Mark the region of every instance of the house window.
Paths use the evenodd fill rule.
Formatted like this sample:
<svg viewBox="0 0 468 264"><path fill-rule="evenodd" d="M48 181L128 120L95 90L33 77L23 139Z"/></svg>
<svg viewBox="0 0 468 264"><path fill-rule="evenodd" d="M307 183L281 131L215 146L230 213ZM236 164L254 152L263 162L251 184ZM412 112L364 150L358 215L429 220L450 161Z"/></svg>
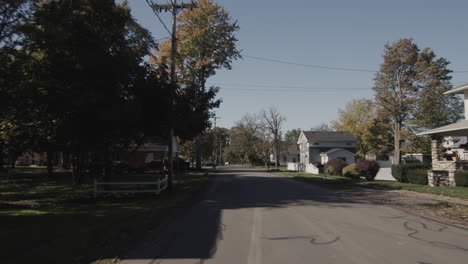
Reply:
<svg viewBox="0 0 468 264"><path fill-rule="evenodd" d="M292 161L294 163L296 163L296 158L293 158Z"/></svg>
<svg viewBox="0 0 468 264"><path fill-rule="evenodd" d="M346 146L347 145L349 146L353 144L350 142L346 142Z"/></svg>
<svg viewBox="0 0 468 264"><path fill-rule="evenodd" d="M317 143L312 144L315 145L319 145L319 143L315 142Z"/></svg>
<svg viewBox="0 0 468 264"><path fill-rule="evenodd" d="M286 162L287 161L287 157L285 156L283 156L283 161Z"/></svg>

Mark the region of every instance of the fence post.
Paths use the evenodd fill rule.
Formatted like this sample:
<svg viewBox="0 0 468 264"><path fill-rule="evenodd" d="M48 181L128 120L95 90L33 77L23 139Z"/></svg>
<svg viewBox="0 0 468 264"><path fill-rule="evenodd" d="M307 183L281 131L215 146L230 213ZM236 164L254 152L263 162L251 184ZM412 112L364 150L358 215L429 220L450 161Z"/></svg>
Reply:
<svg viewBox="0 0 468 264"><path fill-rule="evenodd" d="M161 179L158 179L157 185L157 189L156 193L159 194L160 194L161 188L160 189Z"/></svg>
<svg viewBox="0 0 468 264"><path fill-rule="evenodd" d="M325 181L327 178L327 163L324 163L324 177L323 177Z"/></svg>

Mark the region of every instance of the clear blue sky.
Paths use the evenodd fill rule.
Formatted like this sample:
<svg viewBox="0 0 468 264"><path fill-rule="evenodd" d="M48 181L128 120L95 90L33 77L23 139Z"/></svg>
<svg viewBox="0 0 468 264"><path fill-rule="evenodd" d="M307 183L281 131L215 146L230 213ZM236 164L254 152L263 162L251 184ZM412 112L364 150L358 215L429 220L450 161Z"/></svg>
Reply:
<svg viewBox="0 0 468 264"><path fill-rule="evenodd" d="M429 47L433 49L437 56L447 58L451 63L449 67L456 71L468 71L468 0L352 0L326 0L321 1L301 0L280 1L276 0L218 0L239 24L238 45L245 55L304 64L356 69L377 70L382 62L382 56L385 43L395 41L401 38L413 38L420 48ZM230 127L246 113L255 113L264 108L275 106L287 119L284 130L295 128L309 129L323 122L328 122L337 118L337 110L352 99L373 97L372 85L374 73L366 72L341 71L297 66L257 60L247 57L234 63L232 71L222 70L208 80L209 84L218 84L221 88L219 96L224 101L215 113L222 118L217 121L218 126ZM129 0L133 15L142 25L152 31L156 39L169 36L144 0ZM452 83L456 86L468 82L468 73L453 73ZM163 15L163 19L169 27L170 20L168 15ZM297 91L303 89L322 89L322 91ZM170 0L155 0L159 3L164 3Z"/></svg>

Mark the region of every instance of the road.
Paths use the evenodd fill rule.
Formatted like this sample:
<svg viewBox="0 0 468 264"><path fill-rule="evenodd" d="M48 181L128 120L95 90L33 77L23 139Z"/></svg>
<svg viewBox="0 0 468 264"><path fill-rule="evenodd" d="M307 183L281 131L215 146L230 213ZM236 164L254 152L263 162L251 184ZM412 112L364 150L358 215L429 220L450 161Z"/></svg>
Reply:
<svg viewBox="0 0 468 264"><path fill-rule="evenodd" d="M414 215L386 205L370 202L365 199L302 182L248 168L236 167L229 167L217 175L205 198L169 224L165 225L156 233L149 237L148 242L134 250L121 264L203 264L221 263L226 264L262 264L331 263L386 263L445 264L468 263L468 230L441 223L431 219Z"/></svg>

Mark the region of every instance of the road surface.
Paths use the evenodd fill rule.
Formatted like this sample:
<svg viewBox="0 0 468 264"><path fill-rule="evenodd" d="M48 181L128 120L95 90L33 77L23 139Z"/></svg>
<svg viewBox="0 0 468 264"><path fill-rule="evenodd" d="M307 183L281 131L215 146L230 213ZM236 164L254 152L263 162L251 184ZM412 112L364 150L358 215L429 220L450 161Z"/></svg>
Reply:
<svg viewBox="0 0 468 264"><path fill-rule="evenodd" d="M459 228L405 212L382 204L372 203L365 199L302 182L247 168L237 167L228 167L216 176L213 184L204 199L169 224L164 226L149 238L148 242L134 250L120 264L200 264L204 263L243 264L350 263L363 264L389 263L442 264L468 263L468 229Z"/></svg>

